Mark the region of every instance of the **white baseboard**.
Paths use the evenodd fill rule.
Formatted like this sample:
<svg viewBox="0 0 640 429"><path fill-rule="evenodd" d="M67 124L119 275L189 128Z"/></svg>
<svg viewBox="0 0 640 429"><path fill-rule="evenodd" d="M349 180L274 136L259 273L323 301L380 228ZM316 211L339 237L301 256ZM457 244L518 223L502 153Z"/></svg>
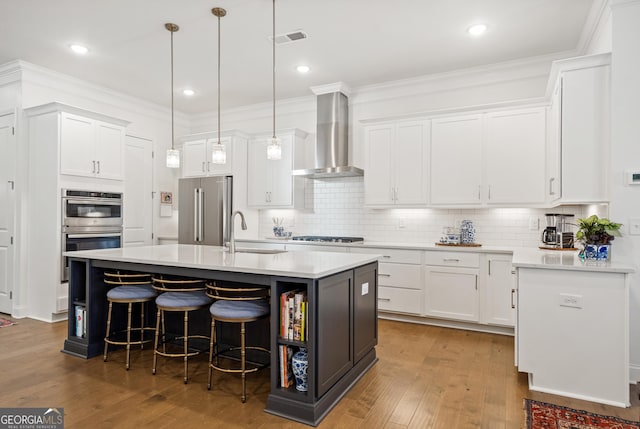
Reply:
<svg viewBox="0 0 640 429"><path fill-rule="evenodd" d="M11 315L13 318L20 319L22 318L29 317L28 310L26 306L14 306L12 309Z"/></svg>

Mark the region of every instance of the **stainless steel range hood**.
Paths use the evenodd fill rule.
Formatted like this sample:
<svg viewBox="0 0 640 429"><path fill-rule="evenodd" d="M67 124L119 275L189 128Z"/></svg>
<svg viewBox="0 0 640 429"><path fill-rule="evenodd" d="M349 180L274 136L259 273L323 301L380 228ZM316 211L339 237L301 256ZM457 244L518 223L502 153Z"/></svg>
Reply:
<svg viewBox="0 0 640 429"><path fill-rule="evenodd" d="M291 175L302 176L314 179L327 179L341 177L362 176L365 171L349 164L348 153L348 137L349 133L348 120L348 98L345 94L347 88L342 83L313 87L312 91L317 95L317 126L315 156L315 169L294 170Z"/></svg>

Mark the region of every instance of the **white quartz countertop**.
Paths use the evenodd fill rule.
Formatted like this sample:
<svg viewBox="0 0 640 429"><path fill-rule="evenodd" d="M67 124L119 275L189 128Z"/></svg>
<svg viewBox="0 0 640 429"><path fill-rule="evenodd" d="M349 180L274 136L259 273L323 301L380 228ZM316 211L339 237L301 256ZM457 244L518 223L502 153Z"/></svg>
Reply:
<svg viewBox="0 0 640 429"><path fill-rule="evenodd" d="M300 252L287 252L274 254L242 253L237 252L231 255L224 247L213 246L178 244L130 247L111 249L89 250L65 252L64 256L86 259L136 263L175 267L203 269L243 273L259 274L316 279L357 267L378 260L379 255L334 253L318 251ZM238 248L246 248L251 247L242 245L238 242Z"/></svg>
<svg viewBox="0 0 640 429"><path fill-rule="evenodd" d="M494 246L466 247L464 246L440 246L435 244L435 242L428 243L390 242L382 242L366 240L359 242L347 243L302 241L287 239L286 240L273 238L255 239L248 239L236 239L236 242L253 243L269 243L287 245L309 245L318 246L320 250L322 246L358 248L357 247L398 249L417 250L458 251L480 253L504 253L509 254L513 252L513 248Z"/></svg>
<svg viewBox="0 0 640 429"><path fill-rule="evenodd" d="M615 262L599 261L584 261L578 257L578 251L562 251L546 250L523 248L514 249L512 263L514 267L569 270L588 271L609 272L630 273L635 272L636 268L630 265Z"/></svg>

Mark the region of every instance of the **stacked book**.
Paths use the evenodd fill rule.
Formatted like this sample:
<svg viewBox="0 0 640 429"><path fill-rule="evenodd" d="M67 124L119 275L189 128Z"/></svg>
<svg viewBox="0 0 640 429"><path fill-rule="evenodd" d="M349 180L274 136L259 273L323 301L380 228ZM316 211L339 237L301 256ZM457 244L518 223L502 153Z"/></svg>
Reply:
<svg viewBox="0 0 640 429"><path fill-rule="evenodd" d="M306 341L307 319L307 298L306 291L294 291L283 292L280 297L280 337L287 340Z"/></svg>
<svg viewBox="0 0 640 429"><path fill-rule="evenodd" d="M280 379L280 386L283 388L288 388L294 384L294 377L291 365L291 359L294 353L293 347L285 345L279 345Z"/></svg>

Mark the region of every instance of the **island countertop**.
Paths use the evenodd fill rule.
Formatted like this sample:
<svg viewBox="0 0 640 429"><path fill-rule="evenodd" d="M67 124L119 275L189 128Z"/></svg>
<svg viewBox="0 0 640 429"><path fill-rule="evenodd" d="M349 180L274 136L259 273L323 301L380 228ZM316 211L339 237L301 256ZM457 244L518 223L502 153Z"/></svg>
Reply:
<svg viewBox="0 0 640 429"><path fill-rule="evenodd" d="M317 251L301 252L287 252L271 254L238 252L231 254L224 247L216 246L177 244L128 247L121 248L65 252L64 256L76 258L123 262L213 270L243 273L272 275L316 279L320 278L369 263L374 262L378 259L377 255L359 254L347 254Z"/></svg>

